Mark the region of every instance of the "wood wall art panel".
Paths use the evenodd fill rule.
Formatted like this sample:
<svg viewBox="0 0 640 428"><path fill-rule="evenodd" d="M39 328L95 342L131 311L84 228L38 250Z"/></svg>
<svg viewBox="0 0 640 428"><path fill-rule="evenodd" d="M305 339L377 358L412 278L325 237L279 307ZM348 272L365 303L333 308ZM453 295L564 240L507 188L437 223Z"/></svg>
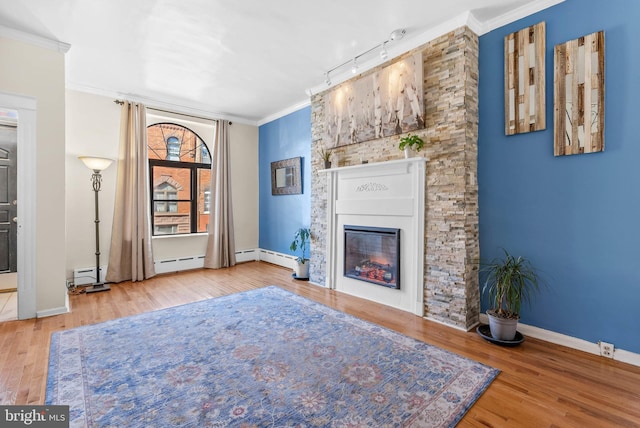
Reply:
<svg viewBox="0 0 640 428"><path fill-rule="evenodd" d="M605 55L604 32L600 31L562 44L556 45L554 58L555 62L554 91L555 106L554 113L555 130L554 135L554 156L588 153L604 151L604 83Z"/></svg>
<svg viewBox="0 0 640 428"><path fill-rule="evenodd" d="M546 129L545 102L545 35L546 31L545 22L540 23L507 35L504 40L505 70L505 134L510 135Z"/></svg>

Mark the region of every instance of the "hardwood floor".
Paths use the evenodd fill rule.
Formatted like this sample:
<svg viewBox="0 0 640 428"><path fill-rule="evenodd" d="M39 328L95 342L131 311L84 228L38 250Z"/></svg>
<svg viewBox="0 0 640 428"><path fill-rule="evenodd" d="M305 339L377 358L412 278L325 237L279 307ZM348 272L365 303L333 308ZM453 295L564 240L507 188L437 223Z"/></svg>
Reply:
<svg viewBox="0 0 640 428"><path fill-rule="evenodd" d="M115 284L110 292L70 295L72 313L33 320L0 323L0 404L44 404L50 339L52 332L270 285L276 285L311 299L483 363L500 369L501 373L459 423L458 427L640 427L640 368L534 339L528 337L520 347L504 348L487 343L474 332L464 332L416 317L408 313L292 279L290 270L261 262L250 262L219 271L201 270L162 275L144 282Z"/></svg>

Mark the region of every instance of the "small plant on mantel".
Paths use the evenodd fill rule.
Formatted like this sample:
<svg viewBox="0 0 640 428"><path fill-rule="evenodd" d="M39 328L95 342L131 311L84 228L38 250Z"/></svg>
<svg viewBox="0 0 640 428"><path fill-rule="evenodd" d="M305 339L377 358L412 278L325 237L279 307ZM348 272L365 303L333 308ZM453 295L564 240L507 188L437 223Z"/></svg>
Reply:
<svg viewBox="0 0 640 428"><path fill-rule="evenodd" d="M408 134L404 137L400 138L399 149L405 151L405 157L409 158L409 150L416 152L421 151L424 146L424 141L417 135Z"/></svg>
<svg viewBox="0 0 640 428"><path fill-rule="evenodd" d="M330 159L332 154L332 149L321 146L319 149L319 153L324 162L325 169L327 169L331 167L331 163Z"/></svg>

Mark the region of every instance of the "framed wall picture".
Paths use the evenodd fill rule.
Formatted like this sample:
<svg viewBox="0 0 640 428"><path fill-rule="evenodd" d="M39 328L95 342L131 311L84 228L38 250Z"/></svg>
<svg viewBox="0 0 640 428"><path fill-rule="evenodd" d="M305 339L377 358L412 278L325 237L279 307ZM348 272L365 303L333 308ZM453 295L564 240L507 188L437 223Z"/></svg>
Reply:
<svg viewBox="0 0 640 428"><path fill-rule="evenodd" d="M302 194L301 164L301 157L297 157L274 162L271 163L271 173L272 195L281 195Z"/></svg>
<svg viewBox="0 0 640 428"><path fill-rule="evenodd" d="M324 97L325 121L324 125L325 139L331 148L372 140L425 128L423 61L422 53L418 52L402 58L383 68L343 83L328 91Z"/></svg>
<svg viewBox="0 0 640 428"><path fill-rule="evenodd" d="M554 88L554 155L559 156L604 151L604 78L605 59L604 32L600 31L562 44L556 45L554 55L555 65Z"/></svg>
<svg viewBox="0 0 640 428"><path fill-rule="evenodd" d="M505 76L505 135L512 135L546 129L545 105L545 35L546 31L545 22L540 23L507 35L504 40Z"/></svg>

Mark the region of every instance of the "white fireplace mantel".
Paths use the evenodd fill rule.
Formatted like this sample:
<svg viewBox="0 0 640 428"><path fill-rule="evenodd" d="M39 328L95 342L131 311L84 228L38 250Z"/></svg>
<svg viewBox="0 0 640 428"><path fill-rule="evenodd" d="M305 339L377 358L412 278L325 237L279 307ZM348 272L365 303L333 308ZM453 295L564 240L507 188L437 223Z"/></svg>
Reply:
<svg viewBox="0 0 640 428"><path fill-rule="evenodd" d="M319 171L327 175L327 230L326 287L401 309L420 316L424 316L424 246L425 192L425 172L427 158L410 158L406 159L326 169ZM345 224L376 227L397 228L401 230L400 263L401 289L397 290L350 278L344 276L344 233L343 228Z"/></svg>

